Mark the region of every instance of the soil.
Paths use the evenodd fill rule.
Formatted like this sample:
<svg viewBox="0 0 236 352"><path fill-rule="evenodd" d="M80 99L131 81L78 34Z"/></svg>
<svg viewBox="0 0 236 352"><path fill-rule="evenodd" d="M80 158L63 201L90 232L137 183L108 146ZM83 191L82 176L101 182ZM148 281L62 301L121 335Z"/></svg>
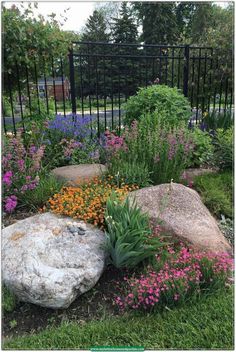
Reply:
<svg viewBox="0 0 236 352"><path fill-rule="evenodd" d="M12 214L2 213L2 228L9 226L17 222L17 221L25 219L31 216L33 216L37 214L39 212L35 211L19 210Z"/></svg>
<svg viewBox="0 0 236 352"><path fill-rule="evenodd" d="M67 309L57 309L55 310L38 306L28 303L18 302L13 312L3 314L2 329L3 338L7 338L25 335L25 334L38 332L49 326L59 326L62 321L73 321L82 324L90 320L100 320L104 313L110 316L117 316L120 314L114 302L114 298L119 294L118 284L124 282L123 277L128 274L128 272L119 270L109 266L93 289L77 298Z"/></svg>

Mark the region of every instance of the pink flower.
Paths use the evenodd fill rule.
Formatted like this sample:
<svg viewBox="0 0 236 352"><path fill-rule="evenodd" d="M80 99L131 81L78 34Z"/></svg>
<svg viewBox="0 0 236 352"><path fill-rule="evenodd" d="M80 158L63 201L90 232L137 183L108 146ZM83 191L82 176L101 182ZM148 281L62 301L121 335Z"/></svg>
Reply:
<svg viewBox="0 0 236 352"><path fill-rule="evenodd" d="M5 211L9 213L10 212L11 212L16 208L17 204L17 197L13 195L8 197L7 197L5 201Z"/></svg>
<svg viewBox="0 0 236 352"><path fill-rule="evenodd" d="M4 182L7 186L11 186L12 182L11 177L12 179L13 174L12 171L8 171L4 174L3 179L3 184Z"/></svg>

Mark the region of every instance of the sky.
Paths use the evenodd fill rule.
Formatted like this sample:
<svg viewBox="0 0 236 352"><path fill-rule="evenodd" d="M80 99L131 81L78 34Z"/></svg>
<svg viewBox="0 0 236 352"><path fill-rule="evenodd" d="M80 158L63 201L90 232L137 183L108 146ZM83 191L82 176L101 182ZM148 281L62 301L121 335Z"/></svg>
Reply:
<svg viewBox="0 0 236 352"><path fill-rule="evenodd" d="M80 31L84 26L88 17L92 14L95 7L98 2L82 1L77 2L77 1L71 2L73 1L38 1L38 9L34 9L35 14L42 14L44 17L52 13L56 13L56 19L63 22L62 30ZM6 1L1 2L6 6L10 7L14 4L18 6L21 3L25 3L27 2ZM223 7L227 7L227 2L213 2ZM65 23L60 16L62 14L66 14L67 20ZM65 10L69 8L69 10L64 13L64 9Z"/></svg>

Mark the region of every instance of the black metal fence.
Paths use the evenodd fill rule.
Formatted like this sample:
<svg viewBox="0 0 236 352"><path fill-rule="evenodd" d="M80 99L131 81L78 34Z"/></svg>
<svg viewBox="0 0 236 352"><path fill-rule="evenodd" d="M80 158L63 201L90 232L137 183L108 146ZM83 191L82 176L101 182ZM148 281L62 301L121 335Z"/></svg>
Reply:
<svg viewBox="0 0 236 352"><path fill-rule="evenodd" d="M83 42L76 42L66 58L52 58L45 63L40 64L33 58L31 66L17 63L12 71L4 72L3 107L3 122L4 130L15 132L18 125L26 128L26 121L60 113L66 115L71 113L92 117L97 120L98 134L101 129L109 127L114 128L121 128L124 111L123 103L131 96L135 94L139 87L143 87L153 84L164 84L172 87L177 86L190 101L194 118L197 123L201 120L202 114L207 111L233 112L233 75L232 62L226 64L225 59L220 57L217 52L208 47L196 47L185 45L174 46L158 45L124 44Z"/></svg>

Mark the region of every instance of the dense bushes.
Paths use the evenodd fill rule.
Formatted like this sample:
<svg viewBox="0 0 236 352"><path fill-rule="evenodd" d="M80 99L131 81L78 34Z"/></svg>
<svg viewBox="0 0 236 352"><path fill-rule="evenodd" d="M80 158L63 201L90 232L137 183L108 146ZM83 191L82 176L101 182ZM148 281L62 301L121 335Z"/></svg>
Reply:
<svg viewBox="0 0 236 352"><path fill-rule="evenodd" d="M163 85L153 85L146 88L142 88L138 91L137 95L130 97L125 106L125 124L129 125L135 120L139 120L144 117L148 114L153 114L157 115L160 123L168 124L173 127L178 125L182 122L186 123L190 119L191 113L190 105L187 99L183 95L177 88L171 88L167 86Z"/></svg>

